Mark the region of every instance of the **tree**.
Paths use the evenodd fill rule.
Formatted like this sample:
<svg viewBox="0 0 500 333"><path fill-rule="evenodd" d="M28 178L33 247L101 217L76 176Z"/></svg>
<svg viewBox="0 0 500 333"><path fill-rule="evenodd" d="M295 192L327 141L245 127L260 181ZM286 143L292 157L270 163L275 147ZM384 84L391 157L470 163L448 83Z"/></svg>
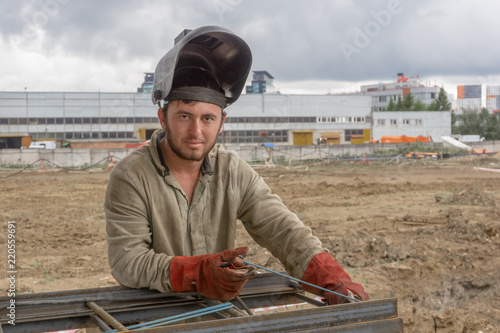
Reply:
<svg viewBox="0 0 500 333"><path fill-rule="evenodd" d="M410 92L404 95L404 99L403 104L404 110L400 110L403 111L409 111L411 110L414 103L414 97L412 93Z"/></svg>
<svg viewBox="0 0 500 333"><path fill-rule="evenodd" d="M490 114L486 108L482 108L481 110L474 110L470 109L464 110L462 115L460 117L461 122L456 128L459 134L466 135L468 134L479 135L487 140L496 140L500 139L500 122L499 115L495 114Z"/></svg>
<svg viewBox="0 0 500 333"><path fill-rule="evenodd" d="M425 104L423 103L421 99L417 99L413 105L411 109L413 111L425 111L427 108Z"/></svg>
<svg viewBox="0 0 500 333"><path fill-rule="evenodd" d="M396 104L395 104L393 99L391 97L388 105L386 109L386 111L397 111L396 108Z"/></svg>
<svg viewBox="0 0 500 333"><path fill-rule="evenodd" d="M447 111L451 110L451 104L448 100L447 94L446 93L443 87L441 87L437 97L431 104L428 109L430 111Z"/></svg>
<svg viewBox="0 0 500 333"><path fill-rule="evenodd" d="M451 133L454 134L460 134L459 130L457 126L458 117L453 110L452 112L451 110Z"/></svg>
<svg viewBox="0 0 500 333"><path fill-rule="evenodd" d="M396 106L396 110L399 111L403 111L404 108L403 101L402 101L400 96L398 96L398 98Z"/></svg>

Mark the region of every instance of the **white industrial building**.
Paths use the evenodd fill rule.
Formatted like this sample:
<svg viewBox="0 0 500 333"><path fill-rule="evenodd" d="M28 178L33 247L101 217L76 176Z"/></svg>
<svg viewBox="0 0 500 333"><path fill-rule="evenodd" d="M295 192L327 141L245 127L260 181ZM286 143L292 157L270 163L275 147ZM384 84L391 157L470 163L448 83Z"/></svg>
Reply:
<svg viewBox="0 0 500 333"><path fill-rule="evenodd" d="M404 111L395 112L385 111L383 112L373 112L373 122L372 133L373 139L378 140L383 136L400 136L398 135L431 137L433 141L442 143L441 136L451 136L451 111Z"/></svg>
<svg viewBox="0 0 500 333"><path fill-rule="evenodd" d="M232 144L258 144L264 142L286 145L312 145L320 142L328 144L364 143L384 135L413 135L432 136L435 141L439 141L439 136L451 134L450 112L377 112L372 110L372 97L355 95L293 95L271 94L243 94L235 104L227 108L228 115L219 139L219 143ZM27 140L55 140L59 142L115 143L120 142L141 142L149 138L152 132L159 127L156 114L158 109L151 101L149 93L68 92L0 92L0 148L18 148L26 145Z"/></svg>

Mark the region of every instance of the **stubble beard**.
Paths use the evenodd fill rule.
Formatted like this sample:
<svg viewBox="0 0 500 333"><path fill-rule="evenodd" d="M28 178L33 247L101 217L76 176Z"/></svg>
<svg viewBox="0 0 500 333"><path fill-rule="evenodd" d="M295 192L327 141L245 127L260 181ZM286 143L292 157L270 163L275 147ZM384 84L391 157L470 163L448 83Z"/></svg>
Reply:
<svg viewBox="0 0 500 333"><path fill-rule="evenodd" d="M196 161L198 162L203 160L210 152L216 143L216 138L212 143L206 142L205 150L198 154L193 150L190 154L183 152L180 146L173 141L171 133L170 128L166 121L166 136L167 142L172 151L181 159L189 161Z"/></svg>

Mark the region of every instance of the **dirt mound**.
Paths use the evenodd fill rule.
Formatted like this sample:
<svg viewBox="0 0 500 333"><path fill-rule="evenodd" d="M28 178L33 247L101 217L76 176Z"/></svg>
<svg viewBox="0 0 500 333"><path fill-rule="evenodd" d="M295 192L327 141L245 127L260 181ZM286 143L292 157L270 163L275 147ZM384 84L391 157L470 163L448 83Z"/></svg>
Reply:
<svg viewBox="0 0 500 333"><path fill-rule="evenodd" d="M454 189L452 195L448 197L444 197L440 195L436 195L435 198L436 202L444 204L460 205L479 206L496 206L496 200L494 196L481 189L476 186L472 186L468 186Z"/></svg>

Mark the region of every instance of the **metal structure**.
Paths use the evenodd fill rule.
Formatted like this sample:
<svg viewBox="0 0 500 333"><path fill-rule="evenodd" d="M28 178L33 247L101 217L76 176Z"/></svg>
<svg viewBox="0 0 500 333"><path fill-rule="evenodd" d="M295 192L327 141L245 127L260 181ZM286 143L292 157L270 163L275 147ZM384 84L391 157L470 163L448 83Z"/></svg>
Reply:
<svg viewBox="0 0 500 333"><path fill-rule="evenodd" d="M308 297L297 283L284 277L266 273L248 281L239 297L230 302L235 306L200 318L195 322L168 325L169 332L303 332L403 332L403 320L397 316L397 299L387 299L328 306L314 298ZM137 323L175 316L213 306L222 303L204 298L195 293L165 293L144 289L133 289L122 287L100 288L20 295L15 297L15 325L8 324L7 308L12 300L8 297L0 297L0 332L43 332L88 327L97 327L104 331L125 331L127 326ZM308 308L267 314L255 315L251 309L281 305L293 304L304 302L311 304ZM164 332L165 326L140 330L142 332Z"/></svg>

